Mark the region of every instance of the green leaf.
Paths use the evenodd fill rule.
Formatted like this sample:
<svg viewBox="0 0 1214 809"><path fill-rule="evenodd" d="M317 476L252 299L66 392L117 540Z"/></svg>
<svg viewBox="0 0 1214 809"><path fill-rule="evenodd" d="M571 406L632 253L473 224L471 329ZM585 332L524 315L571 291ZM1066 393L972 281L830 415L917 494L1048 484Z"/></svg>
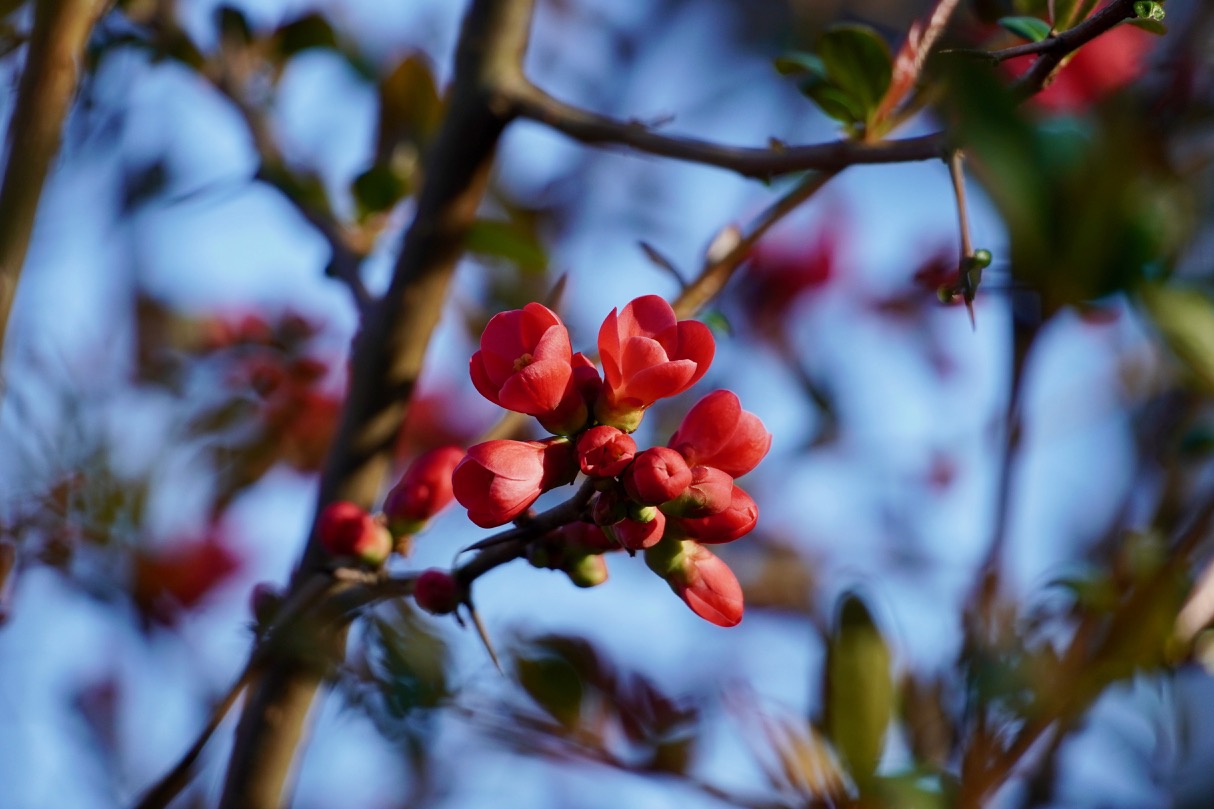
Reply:
<svg viewBox="0 0 1214 809"><path fill-rule="evenodd" d="M998 20L999 25L1014 34L1032 42L1044 41L1050 34L1051 27L1047 22L1035 17L1021 16L1019 17L1005 17Z"/></svg>
<svg viewBox="0 0 1214 809"><path fill-rule="evenodd" d="M1168 30L1164 24L1154 19L1145 19L1137 18L1132 20L1128 20L1127 24L1134 26L1155 35L1162 36L1166 34Z"/></svg>
<svg viewBox="0 0 1214 809"><path fill-rule="evenodd" d="M313 12L295 19L279 27L275 33L278 52L281 58L286 59L308 49L337 49L338 45L335 32L328 20L319 13Z"/></svg>
<svg viewBox="0 0 1214 809"><path fill-rule="evenodd" d="M393 605L395 614L384 618L374 618L369 625L369 640L374 651L375 670L381 694L389 714L396 718L402 718L417 709L434 708L449 694L446 672L449 654L445 641L429 629L412 608L402 600Z"/></svg>
<svg viewBox="0 0 1214 809"><path fill-rule="evenodd" d="M391 163L400 146L410 146L418 153L423 152L437 130L442 118L443 105L431 68L423 55L413 54L400 61L389 74L380 80L378 90L380 106L376 152L376 162Z"/></svg>
<svg viewBox="0 0 1214 809"><path fill-rule="evenodd" d="M800 52L790 52L776 58L773 62L774 67L781 75L812 74L824 79L827 75L825 66L821 58L812 53Z"/></svg>
<svg viewBox="0 0 1214 809"><path fill-rule="evenodd" d="M886 733L894 712L895 691L891 669L891 652L862 600L853 593L843 596L834 631L828 642L824 683L824 730L862 791L871 783L884 747Z"/></svg>
<svg viewBox="0 0 1214 809"><path fill-rule="evenodd" d="M573 665L567 659L553 654L540 653L529 657L520 655L515 662L515 672L519 683L540 707L565 728L570 729L576 728L580 720L584 690L582 681Z"/></svg>
<svg viewBox="0 0 1214 809"><path fill-rule="evenodd" d="M525 272L541 272L547 267L547 256L543 246L534 232L529 232L519 224L506 221L479 219L469 228L465 238L465 245L468 250L479 254L512 262Z"/></svg>
<svg viewBox="0 0 1214 809"><path fill-rule="evenodd" d="M1161 22L1165 17L1165 12L1163 6L1159 3L1152 0L1140 0L1134 3L1133 9L1138 19L1152 20L1156 22Z"/></svg>
<svg viewBox="0 0 1214 809"><path fill-rule="evenodd" d="M359 218L363 219L368 215L389 210L408 192L407 184L388 166L378 163L357 176L352 183L351 190L358 208Z"/></svg>
<svg viewBox="0 0 1214 809"><path fill-rule="evenodd" d="M243 12L232 6L224 4L218 7L213 14L216 27L220 35L221 39L236 44L245 45L252 41L252 31L248 21Z"/></svg>
<svg viewBox="0 0 1214 809"><path fill-rule="evenodd" d="M877 107L890 85L892 74L892 57L887 43L876 31L866 26L847 24L830 27L818 41L817 51L831 83L852 100L862 112L859 120L865 120Z"/></svg>
<svg viewBox="0 0 1214 809"><path fill-rule="evenodd" d="M1214 304L1208 296L1198 291L1167 286L1144 287L1140 292L1141 299L1168 347L1191 371L1199 386L1208 393L1214 393Z"/></svg>
<svg viewBox="0 0 1214 809"><path fill-rule="evenodd" d="M850 126L856 125L864 122L866 118L866 110L853 98L842 90L830 84L822 83L808 83L802 87L802 92L817 104L822 111L830 117Z"/></svg>

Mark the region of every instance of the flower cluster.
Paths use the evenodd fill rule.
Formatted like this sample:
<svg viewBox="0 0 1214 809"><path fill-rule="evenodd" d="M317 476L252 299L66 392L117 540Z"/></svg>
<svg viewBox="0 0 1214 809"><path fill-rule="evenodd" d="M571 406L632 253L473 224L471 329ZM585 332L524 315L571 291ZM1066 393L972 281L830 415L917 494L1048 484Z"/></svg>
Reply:
<svg viewBox="0 0 1214 809"><path fill-rule="evenodd" d="M709 328L695 321L679 321L669 303L657 296L644 296L607 316L597 336L602 375L590 357L572 351L569 333L556 314L538 303L496 315L488 324L470 364L471 379L480 393L500 407L533 416L553 435L536 441L490 440L464 449L442 446L419 456L387 495L380 513L372 514L352 502L332 502L320 512L315 531L321 547L339 563L379 568L393 552L408 553L410 538L454 498L477 526L492 528L525 518L542 493L573 482L581 473L591 482L593 492L575 519L528 541L525 555L534 566L564 571L577 586L592 587L608 578L604 554L612 551L643 552L646 562L696 614L717 625L732 626L742 620L742 589L730 569L706 547L736 540L752 530L759 515L754 501L734 480L753 470L770 449L771 437L756 416L743 410L736 394L721 389L708 394L692 407L666 445L641 450L631 435L652 403L684 392L704 376L714 356L715 343ZM419 606L435 615L451 613L467 600L467 582L451 571L431 569L414 579L414 597Z"/></svg>
<svg viewBox="0 0 1214 809"><path fill-rule="evenodd" d="M653 402L682 393L705 376L716 347L710 329L697 321L679 321L669 304L659 296L644 296L609 314L597 335L602 376L588 356L573 352L568 332L556 314L538 303L496 315L487 325L470 365L472 381L483 396L506 409L533 416L554 436L542 441L495 440L473 446L455 468L452 480L454 495L478 526L495 528L523 516L543 492L573 482L579 472L593 480L595 490L585 520L571 523L533 543L527 557L537 566L564 570L579 586L592 586L606 579L605 551L645 552L646 561L698 615L720 626L734 626L742 617L742 591L730 569L704 546L737 540L753 529L759 515L753 499L733 481L753 469L768 452L772 438L756 416L743 410L735 393L721 390L706 395L688 413L666 446L640 450L631 435ZM427 594L439 580L439 572L428 571ZM437 608L450 604L450 595L431 599Z"/></svg>

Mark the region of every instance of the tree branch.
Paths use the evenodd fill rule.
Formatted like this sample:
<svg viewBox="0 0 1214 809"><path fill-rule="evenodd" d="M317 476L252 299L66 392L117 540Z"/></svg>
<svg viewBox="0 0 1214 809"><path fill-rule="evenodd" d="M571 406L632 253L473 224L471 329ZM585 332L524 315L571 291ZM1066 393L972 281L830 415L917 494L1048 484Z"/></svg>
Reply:
<svg viewBox="0 0 1214 809"><path fill-rule="evenodd" d="M520 66L529 31L533 0L473 0L465 18L456 53L454 78L448 111L425 165L425 182L418 199L416 216L406 234L387 294L368 310L354 346L347 403L321 479L318 509L339 499L369 507L380 492L395 443L457 260L464 250L464 235L474 218L486 186L498 140L511 115L508 105L502 103L498 87L522 74ZM290 768L323 673L299 657L285 656L275 661L251 688L238 729L221 804L222 809L276 809L282 805ZM314 572L325 569L325 554L315 539L315 526L290 588L295 589ZM345 633L334 631L333 646L339 649ZM334 591L349 585L333 582Z"/></svg>
<svg viewBox="0 0 1214 809"><path fill-rule="evenodd" d="M108 4L108 0L40 0L34 4L34 16L25 65L21 75L14 112L9 127L3 180L0 184L0 354L2 358L9 316L32 235L41 192L60 145L62 128L76 91L86 43L93 26Z"/></svg>
<svg viewBox="0 0 1214 809"><path fill-rule="evenodd" d="M511 102L518 116L535 120L586 144L612 144L626 146L640 152L719 167L752 178L769 179L786 174L811 170L834 172L853 165L908 162L942 158L946 153L943 133L938 133L912 138L871 143L843 140L820 144L779 148L757 148L720 145L696 139L662 135L637 121L621 121L569 105L554 98L528 82L509 88Z"/></svg>
<svg viewBox="0 0 1214 809"><path fill-rule="evenodd" d="M1013 96L1022 101L1043 90L1051 81L1055 72L1066 56L1122 22L1136 17L1133 7L1135 0L1114 0L1082 23L1070 29L1043 40L1041 44L1041 54L1026 73L1012 86Z"/></svg>

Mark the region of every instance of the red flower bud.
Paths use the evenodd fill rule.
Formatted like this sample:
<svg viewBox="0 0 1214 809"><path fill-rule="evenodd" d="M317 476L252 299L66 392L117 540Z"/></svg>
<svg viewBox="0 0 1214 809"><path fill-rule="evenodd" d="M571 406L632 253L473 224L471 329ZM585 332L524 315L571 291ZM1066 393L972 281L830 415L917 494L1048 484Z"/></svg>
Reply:
<svg viewBox="0 0 1214 809"><path fill-rule="evenodd" d="M670 516L693 518L706 517L720 513L728 509L732 502L734 483L732 478L723 471L711 467L697 466L691 469L692 483L680 496L661 505L662 511Z"/></svg>
<svg viewBox="0 0 1214 809"><path fill-rule="evenodd" d="M757 416L742 409L737 396L729 390L718 390L707 395L691 408L667 445L676 450L693 466L705 466L718 469L735 478L740 477L753 469L765 456L770 448L772 439Z"/></svg>
<svg viewBox="0 0 1214 809"><path fill-rule="evenodd" d="M627 518L604 528L605 533L612 538L622 547L631 551L644 550L657 544L663 537L666 524L666 516L655 509L651 520L643 522L632 518Z"/></svg>
<svg viewBox="0 0 1214 809"><path fill-rule="evenodd" d="M605 378L602 395L596 403L596 414L600 422L631 432L639 423L643 410L657 400L677 395L697 382L707 370L715 353L715 341L708 327L696 321L679 321L670 305L662 297L650 295L635 299L618 312L614 308L603 323L598 336L598 345Z"/></svg>
<svg viewBox="0 0 1214 809"><path fill-rule="evenodd" d="M614 477L622 472L632 460L636 453L636 442L630 436L614 427L606 426L598 426L584 432L577 442L577 450L579 462L582 472L591 477L604 478Z"/></svg>
<svg viewBox="0 0 1214 809"><path fill-rule="evenodd" d="M625 474L623 480L629 495L638 502L648 505L658 505L678 497L692 483L692 472L683 458L677 451L663 447L653 447L637 455Z"/></svg>
<svg viewBox="0 0 1214 809"><path fill-rule="evenodd" d="M657 573L665 579L672 589L697 615L714 624L724 627L734 626L741 621L744 609L743 593L736 578L728 566L706 548L694 541L668 539L646 551L646 563Z"/></svg>
<svg viewBox="0 0 1214 809"><path fill-rule="evenodd" d="M525 442L506 440L494 440L473 446L456 468L452 477L455 498L468 510L469 518L478 526L487 528L502 525L518 517L545 491L570 482L576 477L578 469L572 444L566 439L552 439L542 442Z"/></svg>
<svg viewBox="0 0 1214 809"><path fill-rule="evenodd" d="M507 409L535 416L548 428L563 433L575 431L585 424L588 417L585 403L574 383L571 346L567 330L555 313L538 303L529 303L522 309L498 313L488 323L481 337L480 348L470 359L470 375L477 390L489 400Z"/></svg>
<svg viewBox="0 0 1214 809"><path fill-rule="evenodd" d="M733 541L750 532L757 523L758 509L752 498L738 486L733 485L729 507L720 513L698 518L680 518L678 522L685 534L703 544L720 544Z"/></svg>
<svg viewBox="0 0 1214 809"><path fill-rule="evenodd" d="M457 581L449 572L438 569L428 569L420 574L414 584L414 599L420 608L434 615L448 614L455 611L464 598L463 590Z"/></svg>
<svg viewBox="0 0 1214 809"><path fill-rule="evenodd" d="M337 557L353 557L368 565L380 565L389 557L393 545L391 536L387 529L356 504L340 500L326 506L318 518L316 531L321 545L331 555Z"/></svg>
<svg viewBox="0 0 1214 809"><path fill-rule="evenodd" d="M388 521L388 526L395 537L416 533L431 518L437 514L451 502L454 497L452 482L452 473L465 454L461 448L453 446L443 446L426 452L414 460L395 487L388 493L383 509Z"/></svg>

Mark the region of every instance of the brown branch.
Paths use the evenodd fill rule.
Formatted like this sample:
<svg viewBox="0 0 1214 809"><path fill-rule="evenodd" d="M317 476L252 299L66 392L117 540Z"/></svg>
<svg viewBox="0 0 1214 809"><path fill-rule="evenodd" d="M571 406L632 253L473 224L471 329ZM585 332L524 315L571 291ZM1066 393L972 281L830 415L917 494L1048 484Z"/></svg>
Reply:
<svg viewBox="0 0 1214 809"><path fill-rule="evenodd" d="M509 119L509 107L501 102L497 88L518 76L529 29L533 0L473 0L465 18L456 53L454 78L448 110L431 152L427 155L416 215L406 234L387 294L368 310L354 346L347 403L321 479L319 506L343 499L369 507L381 489L409 399L420 373L429 339L437 323L457 259L463 253L465 233L473 221L486 186L498 139ZM224 809L275 809L283 804L290 768L323 673L306 661L282 655L252 687L239 725L220 806ZM324 569L325 556L313 533L293 580L292 589L313 572ZM335 631L331 647L339 649L345 633Z"/></svg>
<svg viewBox="0 0 1214 809"><path fill-rule="evenodd" d="M283 174L290 171L286 160L262 112L247 102L237 79L220 69L211 84L231 102L244 120L260 162L255 178L277 189L299 214L323 238L330 248L330 263L325 273L347 284L360 313L365 313L374 301L362 280L361 273L364 255L351 247L344 228L326 205L323 210L302 200L296 192L283 182Z"/></svg>
<svg viewBox="0 0 1214 809"><path fill-rule="evenodd" d="M853 165L895 163L942 158L945 153L945 141L941 132L907 139L868 143L846 140L811 145L770 148L727 146L690 138L661 135L640 122L618 120L569 105L550 96L534 86L526 83L510 87L510 99L518 116L535 120L586 144L610 144L626 146L640 152L719 167L748 177L769 179L786 174L811 170L834 172Z"/></svg>
<svg viewBox="0 0 1214 809"><path fill-rule="evenodd" d="M1023 100L1043 90L1051 81L1055 72L1066 56L1126 20L1135 18L1134 0L1114 0L1080 24L1068 30L1052 36L1042 41L1041 54L1026 73L1013 85L1012 92L1016 99Z"/></svg>
<svg viewBox="0 0 1214 809"><path fill-rule="evenodd" d="M15 106L9 128L3 179L0 183L0 356L3 356L4 339L12 306L32 235L41 193L47 176L60 146L62 127L76 92L86 44L93 26L108 4L108 0L40 0L34 4L34 16L25 65L21 75Z"/></svg>

